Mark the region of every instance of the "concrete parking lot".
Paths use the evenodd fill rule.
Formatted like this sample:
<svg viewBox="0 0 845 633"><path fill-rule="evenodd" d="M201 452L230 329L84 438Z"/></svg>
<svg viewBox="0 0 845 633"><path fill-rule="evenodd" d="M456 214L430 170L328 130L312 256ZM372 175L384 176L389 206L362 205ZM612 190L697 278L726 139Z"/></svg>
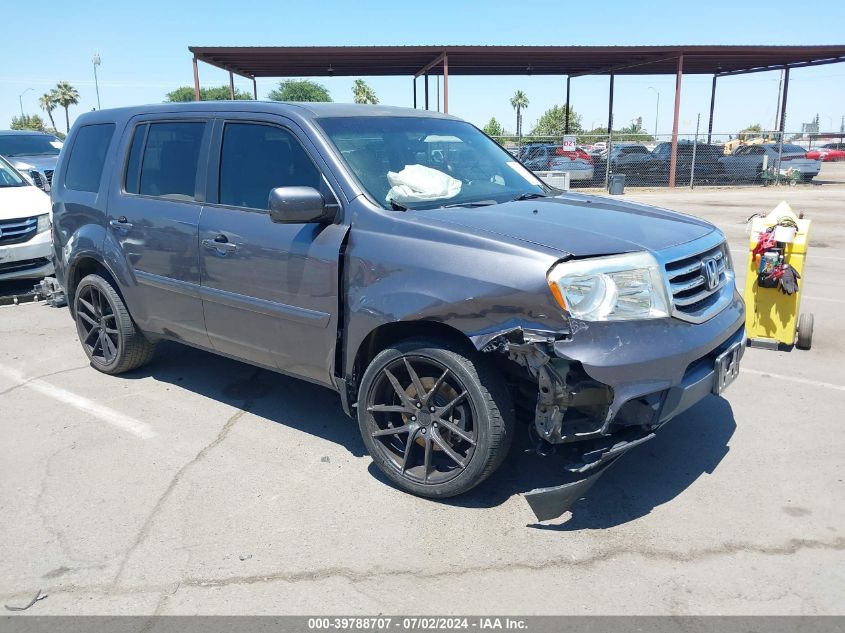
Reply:
<svg viewBox="0 0 845 633"><path fill-rule="evenodd" d="M747 251L746 220L753 212L767 212L784 198L814 221L801 308L816 315L815 339L812 351L776 352L748 349L741 377L722 398L711 396L660 431L657 439L629 452L564 518L538 525L520 493L559 480L558 462L524 453L519 443L499 472L472 493L443 503L420 499L392 489L370 464L354 422L345 417L333 392L172 343L162 345L152 365L121 377L106 377L88 366L67 311L37 303L0 308L0 570L0 604L26 604L39 588L49 596L27 611L34 614L236 614L415 613L438 614L845 614L845 493L843 413L845 409L845 185L816 186L630 192L625 197L698 215L716 223L727 235L740 271Z"/></svg>

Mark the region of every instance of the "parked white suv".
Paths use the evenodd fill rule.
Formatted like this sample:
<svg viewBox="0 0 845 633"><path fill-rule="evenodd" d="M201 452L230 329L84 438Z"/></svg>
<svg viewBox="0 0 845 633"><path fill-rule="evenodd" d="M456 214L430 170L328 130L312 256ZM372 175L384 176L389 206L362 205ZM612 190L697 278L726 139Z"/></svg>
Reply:
<svg viewBox="0 0 845 633"><path fill-rule="evenodd" d="M49 196L35 186L0 156L0 281L27 279L39 280L54 272L51 256L50 211L51 205Z"/></svg>

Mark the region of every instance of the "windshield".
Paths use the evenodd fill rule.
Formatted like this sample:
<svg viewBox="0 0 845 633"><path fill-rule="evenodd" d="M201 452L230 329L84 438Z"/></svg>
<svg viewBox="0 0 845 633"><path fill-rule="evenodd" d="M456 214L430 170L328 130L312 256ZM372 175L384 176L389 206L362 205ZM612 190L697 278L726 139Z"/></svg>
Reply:
<svg viewBox="0 0 845 633"><path fill-rule="evenodd" d="M388 117L366 116L325 118L318 121L357 179L375 201L383 207L428 208L504 202L524 194L545 195L551 191L500 146L471 125L461 121L423 117Z"/></svg>
<svg viewBox="0 0 845 633"><path fill-rule="evenodd" d="M26 186L28 183L4 160L0 156L0 188Z"/></svg>
<svg viewBox="0 0 845 633"><path fill-rule="evenodd" d="M57 138L49 135L24 134L16 135L0 135L0 155L10 157L25 155L58 155L62 146L62 142Z"/></svg>

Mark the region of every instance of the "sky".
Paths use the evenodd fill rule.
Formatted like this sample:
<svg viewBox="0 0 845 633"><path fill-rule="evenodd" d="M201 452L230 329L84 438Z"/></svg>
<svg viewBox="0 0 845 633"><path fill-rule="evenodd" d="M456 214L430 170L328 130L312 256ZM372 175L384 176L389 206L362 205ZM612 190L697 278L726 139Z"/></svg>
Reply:
<svg viewBox="0 0 845 633"><path fill-rule="evenodd" d="M75 116L97 107L92 58L97 52L102 60L98 69L100 100L102 108L160 102L171 89L193 83L190 45L220 46L323 45L528 45L845 44L845 1L817 0L806 8L792 1L768 0L764 3L710 0L704 4L680 1L523 3L511 0L394 2L362 0L211 2L149 0L143 3L48 0L39 4L39 20L24 21L33 13L19 12L3 26L4 65L0 66L0 129L21 112L43 115L36 100L62 79L71 82L81 94L80 104L70 108L71 125ZM523 118L527 132L546 109L565 102L565 78L544 76L471 77L451 76L449 112L482 126L494 116L509 130L515 130L515 114L509 102L515 90L522 89L531 100ZM822 129L839 130L845 111L845 67L845 63L791 71L786 129L798 131L818 113ZM713 132L729 134L755 122L770 130L775 123L780 74L776 71L719 79ZM614 127L619 128L642 116L645 129L663 134L670 134L674 93L674 76L617 76L615 84ZM600 76L572 79L571 105L587 128L607 125L608 77ZM681 96L680 133L695 133L698 114L706 130L712 76L684 75ZM384 104L412 107L411 80L407 77L364 77ZM316 78L327 87L335 101L352 101L352 77ZM228 74L200 63L200 79L203 86L228 84ZM258 79L259 98L264 98L279 80ZM58 129L65 131L64 111L53 112ZM236 77L236 86L251 93L252 82Z"/></svg>

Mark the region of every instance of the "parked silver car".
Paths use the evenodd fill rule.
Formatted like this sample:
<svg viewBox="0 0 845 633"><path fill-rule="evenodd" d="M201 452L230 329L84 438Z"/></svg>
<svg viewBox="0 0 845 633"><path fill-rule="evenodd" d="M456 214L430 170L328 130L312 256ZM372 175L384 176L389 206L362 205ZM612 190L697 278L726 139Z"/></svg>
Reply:
<svg viewBox="0 0 845 633"><path fill-rule="evenodd" d="M42 132L25 130L0 130L0 155L6 158L14 168L26 175L36 186L45 191L49 191L55 167L63 142L54 135Z"/></svg>
<svg viewBox="0 0 845 633"><path fill-rule="evenodd" d="M775 168L778 161L779 143L764 143L753 145L741 146L730 155L719 158L724 167L726 177L735 180L755 180L760 178L764 168L764 158L768 168ZM781 169L786 170L790 168L800 170L803 181L810 181L819 173L822 161L806 158L807 150L801 146L790 144L783 144L781 159Z"/></svg>

